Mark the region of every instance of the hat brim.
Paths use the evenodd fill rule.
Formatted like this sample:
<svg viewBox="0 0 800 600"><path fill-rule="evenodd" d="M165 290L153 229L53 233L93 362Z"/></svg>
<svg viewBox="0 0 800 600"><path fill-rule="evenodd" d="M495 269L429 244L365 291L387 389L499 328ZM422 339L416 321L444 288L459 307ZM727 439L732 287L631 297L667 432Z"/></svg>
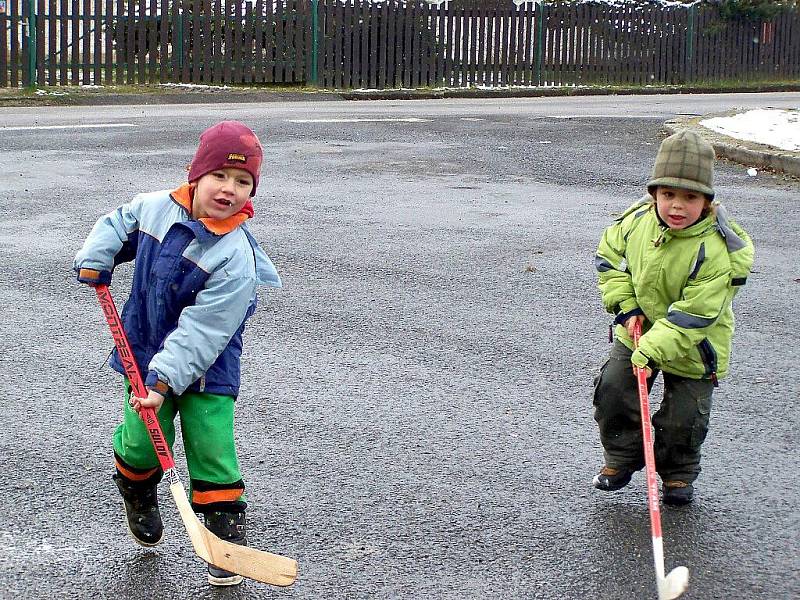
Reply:
<svg viewBox="0 0 800 600"><path fill-rule="evenodd" d="M688 179L671 177L663 177L650 180L647 184L647 190L652 193L654 188L658 186L663 186L686 189L701 193L713 199L715 195L713 188L702 184L696 181Z"/></svg>

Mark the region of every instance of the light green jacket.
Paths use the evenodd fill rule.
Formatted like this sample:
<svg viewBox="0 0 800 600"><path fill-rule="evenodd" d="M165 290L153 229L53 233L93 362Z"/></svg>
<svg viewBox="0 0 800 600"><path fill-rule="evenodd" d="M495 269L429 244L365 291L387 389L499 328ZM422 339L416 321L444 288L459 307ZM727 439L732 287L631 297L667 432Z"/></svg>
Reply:
<svg viewBox="0 0 800 600"><path fill-rule="evenodd" d="M650 366L687 378L716 380L727 375L735 318L730 304L737 291L745 282L752 264L754 249L749 235L735 222L728 220L725 209L717 204L715 212L685 230L671 230L658 219L653 201L645 199L629 208L616 222L604 231L595 260L603 303L607 311L617 315L616 338L633 350L633 342L622 324L630 315L643 313L646 318L638 350L633 353L632 362L639 367Z"/></svg>

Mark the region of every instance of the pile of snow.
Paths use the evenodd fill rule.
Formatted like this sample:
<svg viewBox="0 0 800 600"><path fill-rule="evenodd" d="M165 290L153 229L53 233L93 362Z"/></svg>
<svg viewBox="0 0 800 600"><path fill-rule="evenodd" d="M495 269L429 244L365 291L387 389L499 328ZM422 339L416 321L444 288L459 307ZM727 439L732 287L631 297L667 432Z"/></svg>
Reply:
<svg viewBox="0 0 800 600"><path fill-rule="evenodd" d="M640 7L646 5L652 5L666 7L689 7L700 3L704 0L576 0L575 4L601 4L613 6L629 6ZM540 5L544 0L512 0L514 5L519 6L527 4L533 4ZM429 4L439 6L448 4L448 0L423 0ZM385 0L367 0L368 2L377 4Z"/></svg>
<svg viewBox="0 0 800 600"><path fill-rule="evenodd" d="M211 85L203 84L181 83L160 83L159 86L164 87L180 88L193 89L210 90L215 91L217 90L222 91L228 90L231 88L226 85ZM238 88L241 89L251 89L249 88Z"/></svg>
<svg viewBox="0 0 800 600"><path fill-rule="evenodd" d="M800 151L800 110L766 109L756 109L726 117L718 117L702 120L700 124L709 129L733 138L767 145L789 151Z"/></svg>

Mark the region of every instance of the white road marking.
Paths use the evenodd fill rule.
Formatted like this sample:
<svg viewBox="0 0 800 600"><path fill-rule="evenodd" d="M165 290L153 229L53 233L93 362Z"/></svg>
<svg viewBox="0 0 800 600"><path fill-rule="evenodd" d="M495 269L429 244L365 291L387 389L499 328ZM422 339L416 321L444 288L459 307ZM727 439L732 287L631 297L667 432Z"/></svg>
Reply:
<svg viewBox="0 0 800 600"><path fill-rule="evenodd" d="M88 124L66 125L53 125L31 126L11 126L13 127L0 126L0 131L15 131L38 130L76 129L87 129L110 128L137 127L137 125L128 123L102 123L100 124Z"/></svg>
<svg viewBox="0 0 800 600"><path fill-rule="evenodd" d="M605 119L663 119L664 115L641 114L643 115L624 114L583 113L579 114L553 115L533 115L521 117L531 120L567 120L590 119L604 118Z"/></svg>
<svg viewBox="0 0 800 600"><path fill-rule="evenodd" d="M412 117L408 118L330 118L308 119L288 119L287 122L296 123L371 123L394 122L416 123L429 122L432 120Z"/></svg>
<svg viewBox="0 0 800 600"><path fill-rule="evenodd" d="M319 118L297 119L287 119L286 122L295 123L412 123L432 122L434 120L414 117L396 118L361 118L353 117L351 118ZM608 118L613 119L650 119L663 118L656 115L635 115L613 114L587 114L558 115L538 115L521 117L533 120L562 120ZM459 119L463 121L480 122L490 120L490 117L484 118L478 118L462 117Z"/></svg>

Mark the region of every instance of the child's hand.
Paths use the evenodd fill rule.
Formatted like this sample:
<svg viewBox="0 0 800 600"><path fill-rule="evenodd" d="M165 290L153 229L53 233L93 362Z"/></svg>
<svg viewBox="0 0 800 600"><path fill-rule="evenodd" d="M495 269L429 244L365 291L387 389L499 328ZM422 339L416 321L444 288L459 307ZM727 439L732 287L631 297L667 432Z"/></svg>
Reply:
<svg viewBox="0 0 800 600"><path fill-rule="evenodd" d="M634 325L638 319L638 321L641 327L645 319L645 315L635 315L626 320L624 324L625 327L629 336L633 339L634 335L633 330L634 332Z"/></svg>
<svg viewBox="0 0 800 600"><path fill-rule="evenodd" d="M652 370L648 367L644 367L642 370L644 371L647 379L649 379L652 375ZM639 367L635 366L637 365L632 365L634 376L637 376L637 370Z"/></svg>
<svg viewBox="0 0 800 600"><path fill-rule="evenodd" d="M142 408L152 408L158 411L163 403L164 399L163 395L153 390L148 390L148 396L145 398L141 398L131 395L129 399L129 404L136 412L140 412Z"/></svg>

